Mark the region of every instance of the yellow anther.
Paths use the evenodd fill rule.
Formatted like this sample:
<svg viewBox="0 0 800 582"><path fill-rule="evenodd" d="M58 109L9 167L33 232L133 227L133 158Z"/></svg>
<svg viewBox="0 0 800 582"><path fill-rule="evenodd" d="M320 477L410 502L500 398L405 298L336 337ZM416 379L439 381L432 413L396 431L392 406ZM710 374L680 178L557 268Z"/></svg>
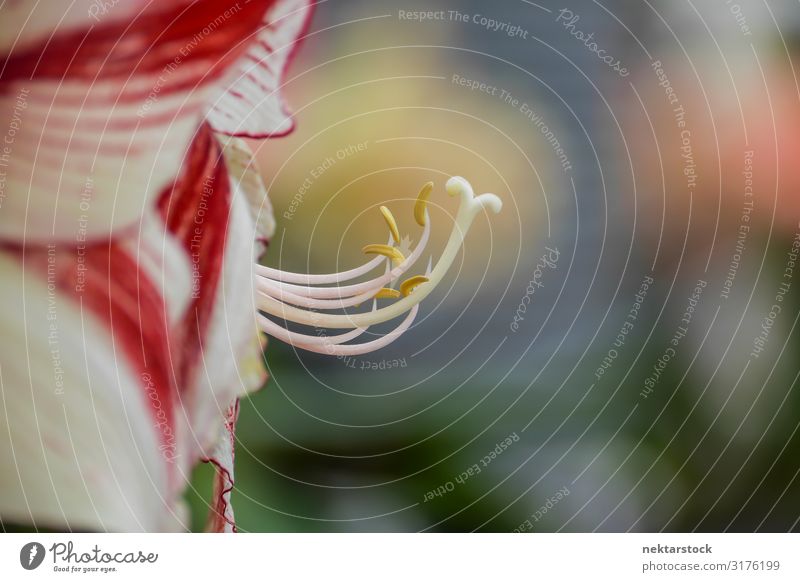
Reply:
<svg viewBox="0 0 800 582"><path fill-rule="evenodd" d="M397 299L401 297L401 293L394 289L387 288L383 288L373 297L376 299Z"/></svg>
<svg viewBox="0 0 800 582"><path fill-rule="evenodd" d="M400 292L404 297L407 296L418 286L429 281L427 277L419 275L408 278L400 286Z"/></svg>
<svg viewBox="0 0 800 582"><path fill-rule="evenodd" d="M386 244L371 244L366 246L362 249L365 254L379 254L388 257L398 264L405 261L405 257L399 249Z"/></svg>
<svg viewBox="0 0 800 582"><path fill-rule="evenodd" d="M434 186L433 182L427 182L422 188L419 193L414 208L414 217L417 223L421 226L425 226L426 220L425 218L426 214L427 201L431 193Z"/></svg>
<svg viewBox="0 0 800 582"><path fill-rule="evenodd" d="M397 224L393 215L389 209L385 206L380 206L380 210L384 218L391 233L393 239L398 245L400 242L400 236Z"/></svg>

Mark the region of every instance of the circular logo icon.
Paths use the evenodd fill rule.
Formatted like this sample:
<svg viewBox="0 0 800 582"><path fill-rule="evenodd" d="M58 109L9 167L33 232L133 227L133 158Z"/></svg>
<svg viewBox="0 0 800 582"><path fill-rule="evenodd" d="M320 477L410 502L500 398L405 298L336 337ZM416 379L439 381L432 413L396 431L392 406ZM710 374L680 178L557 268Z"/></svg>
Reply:
<svg viewBox="0 0 800 582"><path fill-rule="evenodd" d="M20 562L23 568L27 570L33 570L40 566L45 557L45 549L43 545L37 542L30 542L23 546L20 552Z"/></svg>

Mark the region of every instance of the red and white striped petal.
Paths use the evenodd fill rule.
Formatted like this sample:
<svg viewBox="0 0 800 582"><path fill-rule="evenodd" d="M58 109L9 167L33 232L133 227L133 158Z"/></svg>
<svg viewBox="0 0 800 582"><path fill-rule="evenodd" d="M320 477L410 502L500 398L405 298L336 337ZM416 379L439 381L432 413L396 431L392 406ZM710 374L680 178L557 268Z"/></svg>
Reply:
<svg viewBox="0 0 800 582"><path fill-rule="evenodd" d="M274 230L274 219L266 190L255 166L255 159L246 143L238 138L222 137L221 142L226 166L230 174L232 196L221 282L203 350L204 374L199 377L195 392L198 396L194 417L196 427L215 426L222 407L234 397L234 402L225 413L225 422L217 438L217 442L206 459L215 465L214 497L207 527L208 531L225 532L236 531L231 495L234 484L235 423L238 416L238 397L261 387L267 378L263 360L264 339L255 323L254 282L254 264Z"/></svg>
<svg viewBox="0 0 800 582"><path fill-rule="evenodd" d="M193 281L190 260L177 238L166 227L159 212L155 208L149 210L142 218L138 236L120 240L119 244L136 263L138 268L156 288L164 301L166 326L171 329L177 326L185 316L191 299Z"/></svg>
<svg viewBox="0 0 800 582"><path fill-rule="evenodd" d="M251 43L247 51L226 76L225 91L212 104L208 119L215 131L235 136L261 138L286 135L294 128L294 121L281 96L284 72L308 25L313 11L311 0L277 0L264 16L263 25L257 34L256 42Z"/></svg>
<svg viewBox="0 0 800 582"><path fill-rule="evenodd" d="M256 240L256 228L250 201L260 197L264 206L262 216L267 217L268 204L261 180L254 175L255 167L247 157L246 144L238 143L234 154L230 140L224 150L212 135L208 126L204 126L193 143L181 176L174 188L167 191L159 202L159 207L168 230L177 240L191 265L192 281L191 301L172 341L174 358L179 361L181 415L186 422L188 447L201 457L214 463L218 473L218 496L212 509L212 526L230 530L233 524L229 498L233 481L232 452L232 431L235 418L229 415L229 409L238 397L263 385L266 377L262 359L262 339L255 322L254 291L254 267L256 255L262 247ZM226 160L234 161L229 171Z"/></svg>
<svg viewBox="0 0 800 582"><path fill-rule="evenodd" d="M138 290L136 265L123 249L112 246L69 250L60 246L33 252L7 250L0 253L0 299L5 307L0 313L0 333L11 340L0 353L0 430L4 436L0 443L0 514L5 519L47 528L134 531L176 530L185 527L185 515L179 503L181 487L177 467L177 436L172 422L174 403L162 347L158 295L140 272Z"/></svg>
<svg viewBox="0 0 800 582"><path fill-rule="evenodd" d="M61 7L32 27L16 12L0 26L19 21L19 42L0 48L5 55L0 82L0 104L11 112L5 148L1 150L0 273L4 282L0 294L7 307L0 316L0 333L21 340L0 354L0 429L11 437L0 445L0 516L50 527L136 531L179 529L185 525L179 498L192 465L202 457L216 464L219 479L211 526L228 532L234 526L229 494L233 485L233 434L238 396L261 386L265 378L253 291L255 257L274 228L268 201L245 144L231 140L224 151L233 172L226 171L222 151L206 125L197 127L209 95L232 64L238 63L228 78L239 79L211 116L226 133L237 118L263 136L287 132L287 117L278 96L279 77L310 14L308 1L254 0L245 3L211 0L152 3L134 15L133 2L120 12L111 4L101 23L85 28L74 9L85 4L80 0L69 9ZM248 44L235 42L252 37L261 28L257 50L239 61ZM254 117L242 116L243 99L260 106ZM44 39L56 20L66 25ZM49 243L55 241L56 258L51 261ZM258 61L254 71L241 66ZM256 99L256 86L267 99Z"/></svg>
<svg viewBox="0 0 800 582"><path fill-rule="evenodd" d="M6 240L75 242L79 240L92 241L134 233L138 220L163 189L174 180L188 145L195 132L204 97L202 91L190 96L171 96L157 101L145 117L138 118L138 102L125 96L129 91L147 91L152 84L148 78L136 78L114 96L115 82L86 83L45 81L15 84L0 99L2 110L12 110L23 88L29 89L26 108L22 112L10 146L10 163L6 170L5 197L0 215L0 236ZM83 98L93 101L90 106Z"/></svg>
<svg viewBox="0 0 800 582"><path fill-rule="evenodd" d="M226 420L219 437L217 445L211 455L205 460L214 464L216 471L216 477L214 482L212 506L210 510L206 527L207 531L221 533L230 533L237 532L236 528L233 507L231 501L231 495L234 485L235 425L238 417L239 407L238 399L229 407Z"/></svg>
<svg viewBox="0 0 800 582"><path fill-rule="evenodd" d="M54 6L52 2L44 2L32 0L11 0L3 3L0 24L0 54L5 54L13 48L23 49L45 41L50 38L56 29L61 33L87 29L103 23L107 24L133 18L152 3L148 0L127 0L123 2L108 0L73 0Z"/></svg>
<svg viewBox="0 0 800 582"><path fill-rule="evenodd" d="M3 62L0 83L0 108L10 112L8 125L0 127L6 137L1 152L4 175L0 239L11 240L75 242L78 236L91 241L128 234L161 191L173 181L180 170L182 159L204 114L207 101L226 70L237 61L247 47L234 41L252 36L272 0L254 0L247 3L213 0L200 0L193 3L154 3L129 21L110 19L88 29L58 30L50 39L31 47L15 47ZM57 14L68 9L49 6Z"/></svg>
<svg viewBox="0 0 800 582"><path fill-rule="evenodd" d="M217 436L218 419L225 417L230 403L236 398L261 387L266 379L262 353L262 337L255 321L256 308L254 300L255 224L248 203L234 180L233 195L228 218L224 254L222 258L220 281L214 295L205 335L202 339L202 358L196 365L196 373L191 391L193 397L192 422L198 442L205 451Z"/></svg>

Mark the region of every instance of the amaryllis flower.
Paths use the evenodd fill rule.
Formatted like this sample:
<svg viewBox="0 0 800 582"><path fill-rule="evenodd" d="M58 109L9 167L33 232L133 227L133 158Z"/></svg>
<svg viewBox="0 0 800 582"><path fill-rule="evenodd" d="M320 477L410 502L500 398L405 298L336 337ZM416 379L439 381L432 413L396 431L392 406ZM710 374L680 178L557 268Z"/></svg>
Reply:
<svg viewBox="0 0 800 582"><path fill-rule="evenodd" d="M413 214L422 231L420 243L407 257L398 249L399 226L388 207L381 210L390 234L389 242L364 247L376 257L347 272L324 275L285 273L256 264L275 226L266 193L244 137L265 138L287 134L294 124L279 95L282 74L311 17L309 0L162 0L77 0L67 4L12 0L0 6L0 92L5 118L0 139L0 329L5 344L0 353L0 506L1 519L45 528L136 531L182 530L188 525L181 499L193 466L204 459L218 468L209 530L234 530L232 505L234 432L239 397L263 385L263 332L303 349L334 354L355 354L383 347L410 326L420 301L430 293L452 262L474 217L484 208L499 212L500 200L490 193L476 198L464 178L451 178L446 190L462 199L451 237L437 264L413 276L409 271L422 254L431 227L425 204L433 187L423 187ZM403 316L395 331L371 342L352 343L368 326ZM393 300L390 305L372 309L372 298Z"/></svg>

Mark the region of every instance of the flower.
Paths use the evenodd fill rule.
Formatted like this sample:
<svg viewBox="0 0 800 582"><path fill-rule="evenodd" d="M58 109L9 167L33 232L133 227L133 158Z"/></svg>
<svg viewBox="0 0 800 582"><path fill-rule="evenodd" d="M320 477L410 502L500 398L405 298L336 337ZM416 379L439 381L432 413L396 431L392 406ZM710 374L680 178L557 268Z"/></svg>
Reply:
<svg viewBox="0 0 800 582"><path fill-rule="evenodd" d="M424 203L432 188L423 188L414 216L424 229L421 242L407 257L392 244L364 247L378 256L357 269L329 275L291 274L256 265L275 227L265 190L244 137L272 138L290 132L293 122L280 97L281 76L311 17L310 0L115 2L79 0L61 8L28 2L9 3L2 8L0 99L11 114L0 156L0 299L0 329L8 343L0 353L0 431L7 436L0 444L0 515L4 520L57 529L160 531L187 529L187 514L181 499L193 465L204 459L218 469L208 528L214 531L235 531L232 506L234 435L239 397L264 385L262 331L307 350L357 354L386 345L411 325L419 304L446 272L476 214L484 208L500 210L500 200L489 193L476 198L465 179L451 178L446 189L461 198L460 210L443 256L426 275L407 278L397 291L389 287L419 259L431 229ZM371 325L409 313L397 329L372 343L346 344ZM342 314L312 311L354 306L372 297L398 299L391 305L364 313ZM288 331L275 317L295 323L350 331L326 339ZM379 267L388 258L394 261L385 274L362 283L343 285ZM400 244L398 224L388 208L382 210L394 243Z"/></svg>

